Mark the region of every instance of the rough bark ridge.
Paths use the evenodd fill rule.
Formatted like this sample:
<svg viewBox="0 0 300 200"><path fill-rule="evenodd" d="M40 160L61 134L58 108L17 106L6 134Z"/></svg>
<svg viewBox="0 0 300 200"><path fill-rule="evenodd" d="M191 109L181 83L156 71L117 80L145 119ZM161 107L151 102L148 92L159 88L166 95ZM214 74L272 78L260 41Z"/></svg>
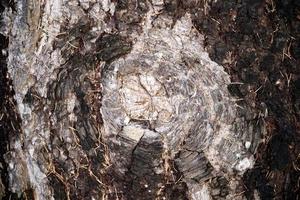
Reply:
<svg viewBox="0 0 300 200"><path fill-rule="evenodd" d="M203 37L193 26L192 20L196 15L187 11L195 4L203 8L203 12L207 12L207 4L201 4L197 1L188 1L183 4L183 10L174 10L175 2L153 1L120 1L74 0L64 1L58 0L38 1L31 0L16 2L16 11L7 10L3 16L6 25L1 31L10 37L8 48L8 69L13 82L16 104L22 121L19 133L10 137L10 149L5 158L8 164L9 188L12 192L21 194L25 191L31 191L32 198L43 199L189 199L240 199L244 198L241 175L254 164L254 154L264 131L263 124L245 104L242 110L228 92L227 86L231 84L229 76L220 65L210 60L203 46Z"/></svg>

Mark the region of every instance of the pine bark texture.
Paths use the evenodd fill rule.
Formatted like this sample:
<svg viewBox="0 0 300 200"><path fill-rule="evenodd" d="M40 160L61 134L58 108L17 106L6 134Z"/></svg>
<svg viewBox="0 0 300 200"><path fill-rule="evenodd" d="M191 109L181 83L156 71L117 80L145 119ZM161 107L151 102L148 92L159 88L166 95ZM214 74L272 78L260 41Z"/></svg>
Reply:
<svg viewBox="0 0 300 200"><path fill-rule="evenodd" d="M9 37L7 65L15 93L16 111L19 115L20 125L9 139L10 150L5 156L9 177L9 191L35 199L245 199L242 174L254 165L254 154L265 133L263 120L264 114L259 115L246 104L238 105L237 100L228 92L228 86L240 83L233 83L223 67L210 59L204 47L204 37L195 26L194 21L197 17L190 9L195 6L207 13L210 8L206 2L194 1L186 1L183 5L184 9L179 12L172 10L174 3L160 0L150 1L70 0L66 1L56 0L21 0L15 3L15 11L7 9L3 16L4 26L1 31Z"/></svg>

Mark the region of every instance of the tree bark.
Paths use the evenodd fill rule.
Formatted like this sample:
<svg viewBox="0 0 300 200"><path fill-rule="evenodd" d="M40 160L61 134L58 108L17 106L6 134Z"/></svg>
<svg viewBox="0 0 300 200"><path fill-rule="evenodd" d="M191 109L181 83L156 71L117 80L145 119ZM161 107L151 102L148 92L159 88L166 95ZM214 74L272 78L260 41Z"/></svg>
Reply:
<svg viewBox="0 0 300 200"><path fill-rule="evenodd" d="M7 9L2 17L6 25L1 31L9 37L7 65L15 93L16 111L20 117L19 126L9 139L10 150L5 156L5 160L8 165L9 183L9 190L20 195L31 199L244 199L242 174L254 165L254 154L265 131L264 125L255 112L247 105L238 105L235 98L231 96L227 87L233 84L222 66L212 61L204 47L204 37L195 27L193 21L197 17L190 9L196 5L205 13L210 9L207 2L189 1L182 3L182 9L177 9L178 5L172 1L149 1L71 0L67 1L53 0L19 0L15 6L15 11Z"/></svg>

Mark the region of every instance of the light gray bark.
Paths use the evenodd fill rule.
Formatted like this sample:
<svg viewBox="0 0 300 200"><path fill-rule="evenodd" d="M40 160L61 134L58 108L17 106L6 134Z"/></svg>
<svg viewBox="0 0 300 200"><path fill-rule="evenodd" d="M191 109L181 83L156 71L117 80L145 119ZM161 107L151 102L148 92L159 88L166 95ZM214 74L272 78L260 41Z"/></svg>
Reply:
<svg viewBox="0 0 300 200"><path fill-rule="evenodd" d="M253 167L254 160L253 155L263 132L263 125L257 125L252 114L246 108L240 109L226 87L230 84L230 77L221 66L210 60L203 46L204 37L193 26L192 20L195 16L185 11L179 18L164 11L165 7L164 1L148 1L70 0L24 1L17 1L17 13L7 10L6 21L7 27L1 30L10 37L8 62L9 72L13 82L18 110L22 120L21 134L15 135L10 142L11 150L5 157L9 165L10 191L21 193L31 188L36 199L172 199L175 194L178 198L201 199L243 199L241 178L246 169Z"/></svg>

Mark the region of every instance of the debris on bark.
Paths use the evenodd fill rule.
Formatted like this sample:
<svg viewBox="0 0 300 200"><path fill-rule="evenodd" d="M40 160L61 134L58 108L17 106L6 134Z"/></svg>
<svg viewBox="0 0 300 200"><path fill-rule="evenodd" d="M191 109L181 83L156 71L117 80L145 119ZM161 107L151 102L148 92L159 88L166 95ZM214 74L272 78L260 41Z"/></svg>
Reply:
<svg viewBox="0 0 300 200"><path fill-rule="evenodd" d="M2 10L2 28L3 39L1 62L3 69L0 78L1 100L1 115L0 198L49 199L226 199L267 198L281 195L286 198L292 197L300 187L291 185L297 182L299 153L297 131L295 127L299 128L297 102L299 71L294 67L299 61L297 42L300 37L295 29L300 26L291 16L296 16L299 10L288 11L291 4L269 1L247 1L243 2L198 0L177 1L163 0L89 0L50 0L46 1L20 0ZM285 21L277 17L289 13ZM287 95L287 99L279 97L281 92Z"/></svg>

